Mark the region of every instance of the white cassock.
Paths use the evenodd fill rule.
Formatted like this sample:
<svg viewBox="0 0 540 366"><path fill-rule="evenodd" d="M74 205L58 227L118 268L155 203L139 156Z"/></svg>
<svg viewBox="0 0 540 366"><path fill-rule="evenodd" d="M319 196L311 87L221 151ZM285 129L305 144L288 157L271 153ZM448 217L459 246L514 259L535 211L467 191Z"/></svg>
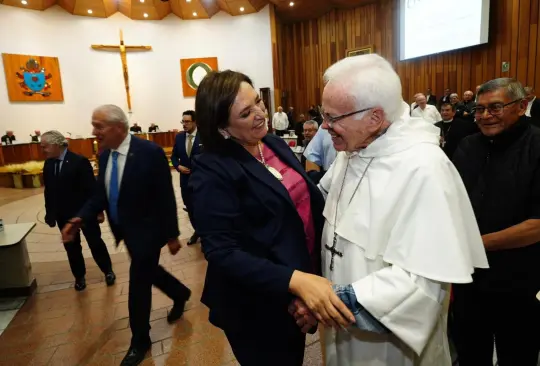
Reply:
<svg viewBox="0 0 540 366"><path fill-rule="evenodd" d="M353 326L344 331L325 330L326 366L450 366L451 362L447 343L446 324L448 305L449 283L471 283L474 268L487 268L488 264L481 237L468 196L459 174L439 146L439 129L421 118L411 118L405 112L401 120L394 122L385 133L359 153L339 153L333 165L320 182L321 191L327 196L323 237L322 260L324 276L337 285L353 285L358 302L392 332L382 335L363 331ZM329 270L333 255L324 245L332 246L334 233L338 235L335 249L342 254L334 256L334 270ZM370 165L362 182L358 184L370 161ZM337 230L335 228L337 208Z"/></svg>

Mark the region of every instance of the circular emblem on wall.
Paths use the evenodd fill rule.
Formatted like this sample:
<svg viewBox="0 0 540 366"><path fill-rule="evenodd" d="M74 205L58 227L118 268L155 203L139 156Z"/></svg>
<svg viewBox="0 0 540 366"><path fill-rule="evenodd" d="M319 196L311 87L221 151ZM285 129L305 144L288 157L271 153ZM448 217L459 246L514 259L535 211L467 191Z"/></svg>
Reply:
<svg viewBox="0 0 540 366"><path fill-rule="evenodd" d="M212 71L211 67L205 63L201 62L196 62L190 66L186 71L186 79L187 83L193 90L197 89L199 84L206 75Z"/></svg>

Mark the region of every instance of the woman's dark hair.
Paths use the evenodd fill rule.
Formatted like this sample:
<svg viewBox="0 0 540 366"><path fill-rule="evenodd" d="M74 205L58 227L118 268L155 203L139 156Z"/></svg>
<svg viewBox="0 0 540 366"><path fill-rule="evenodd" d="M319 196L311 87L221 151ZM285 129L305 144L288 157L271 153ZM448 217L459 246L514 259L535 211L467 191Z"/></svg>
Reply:
<svg viewBox="0 0 540 366"><path fill-rule="evenodd" d="M218 128L227 128L231 108L238 93L241 83L245 82L253 86L252 80L247 76L241 73L229 70L219 72L210 72L202 81L198 87L196 95L195 108L197 119L198 132L205 151L210 152L214 152L223 151L226 145L226 141L223 136L219 133Z"/></svg>

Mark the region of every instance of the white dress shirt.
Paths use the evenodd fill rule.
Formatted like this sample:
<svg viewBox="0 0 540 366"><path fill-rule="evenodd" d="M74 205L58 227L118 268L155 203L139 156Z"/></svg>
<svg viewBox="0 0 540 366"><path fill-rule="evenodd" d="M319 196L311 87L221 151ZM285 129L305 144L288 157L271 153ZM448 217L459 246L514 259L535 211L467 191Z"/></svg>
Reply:
<svg viewBox="0 0 540 366"><path fill-rule="evenodd" d="M185 145L186 153L188 152L188 148L189 136L193 136L192 139L192 149L193 149L195 141L195 139L197 135L197 129L195 129L193 133L189 134L190 133L185 132L186 134Z"/></svg>
<svg viewBox="0 0 540 366"><path fill-rule="evenodd" d="M536 95L530 102L529 100L527 107L525 115L529 117L531 117L531 109L532 105L536 98Z"/></svg>
<svg viewBox="0 0 540 366"><path fill-rule="evenodd" d="M283 131L287 130L287 129L289 125L289 121L286 113L282 112L276 112L273 117L272 124L273 122L273 127L277 130Z"/></svg>
<svg viewBox="0 0 540 366"><path fill-rule="evenodd" d="M442 120L442 118L439 112L435 106L427 104L424 110L420 107L420 106L413 110L411 114L412 117L419 117L424 119L425 120L434 124L435 123Z"/></svg>
<svg viewBox="0 0 540 366"><path fill-rule="evenodd" d="M117 162L118 164L118 182L119 186L118 193L120 190L124 169L126 163L127 157L129 151L131 139L131 134L128 133L124 140L117 149L112 149L109 156L105 173L105 185L107 196L109 196L109 189L111 177L112 161L112 152L116 151L119 153Z"/></svg>

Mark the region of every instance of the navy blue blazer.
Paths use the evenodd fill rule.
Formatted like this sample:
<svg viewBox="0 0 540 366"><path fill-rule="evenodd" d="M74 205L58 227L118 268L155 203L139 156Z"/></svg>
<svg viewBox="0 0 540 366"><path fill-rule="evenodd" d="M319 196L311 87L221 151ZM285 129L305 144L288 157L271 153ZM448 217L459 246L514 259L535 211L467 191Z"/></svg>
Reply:
<svg viewBox="0 0 540 366"><path fill-rule="evenodd" d="M145 249L151 246L162 247L168 240L179 236L176 201L172 183L172 178L167 158L162 148L152 142L132 136L121 182L118 203L118 224L108 220L117 243L124 240L132 255L137 252L143 253ZM96 192L77 215L86 221L106 209L109 218L109 207L105 184L105 174L111 150L104 150L100 157Z"/></svg>
<svg viewBox="0 0 540 366"><path fill-rule="evenodd" d="M172 153L171 158L171 162L176 169L180 165L184 166L187 168L192 169L192 160L194 156L200 154L202 147L200 140L199 133L195 136L191 153L191 156L188 157L186 149L186 132L181 132L176 135L175 142ZM190 174L181 174L180 177L181 185L186 184L189 180Z"/></svg>
<svg viewBox="0 0 540 366"><path fill-rule="evenodd" d="M253 323L255 314L267 320L288 317L287 307L293 297L288 291L290 279L294 270L312 273L320 273L320 240L322 233L324 200L318 188L310 180L289 146L279 137L269 134L262 140L282 161L300 173L306 182L311 195L311 206L316 234L314 250L316 269L308 251L303 223L287 190L258 160L237 143L230 141L225 153L218 154L205 152L194 159L194 167L189 185L193 190L195 227L202 240L202 248L208 263L205 285L201 301L210 308L210 321L220 328L234 327L238 324Z"/></svg>
<svg viewBox="0 0 540 366"><path fill-rule="evenodd" d="M44 164L43 170L45 206L47 219L52 220L64 221L70 219L76 215L86 202L94 193L96 185L96 181L91 164L87 158L67 150L62 165L59 178L55 176L55 165L56 159L47 159Z"/></svg>

